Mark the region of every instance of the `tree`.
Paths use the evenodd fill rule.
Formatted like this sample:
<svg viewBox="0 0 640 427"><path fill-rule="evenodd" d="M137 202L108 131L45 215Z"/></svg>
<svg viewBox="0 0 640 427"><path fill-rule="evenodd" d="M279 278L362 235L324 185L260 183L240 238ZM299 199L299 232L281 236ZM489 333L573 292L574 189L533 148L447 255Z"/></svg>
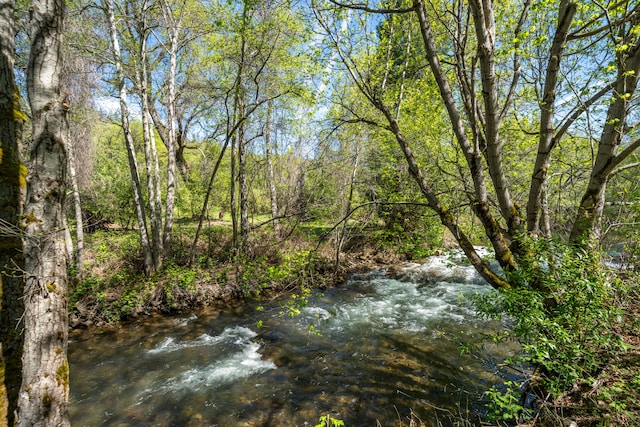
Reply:
<svg viewBox="0 0 640 427"><path fill-rule="evenodd" d="M201 111L200 107L193 107L202 97L195 100L188 99L191 91L188 83L178 88L179 59L188 46L200 37L200 30L185 29L184 16L197 15L198 11L197 4L184 2L180 5L165 1L130 2L103 1L101 6L107 21L112 54L111 66L115 68L115 84L118 88L121 110L120 117L127 147L134 191L138 223L147 274L160 270L171 240L177 186L176 170L179 166L184 178L188 180L188 169L184 155L190 126ZM136 147L131 136L129 96L139 101L144 152L144 169L140 172L137 162ZM160 169L161 157L165 151L155 142L158 134L166 149L167 161L166 174ZM141 187L146 182L146 193Z"/></svg>
<svg viewBox="0 0 640 427"><path fill-rule="evenodd" d="M127 151L128 159L134 193L134 202L142 250L145 262L145 271L149 274L153 273L156 269L157 265L152 253L145 211L144 201L135 147L131 130L129 119L128 93L126 84L123 60L115 17L114 4L113 0L107 0L102 3L102 9L107 20L113 58L113 64L115 68L116 76L116 82L119 94L120 108L120 115L125 144Z"/></svg>
<svg viewBox="0 0 640 427"><path fill-rule="evenodd" d="M168 154L166 207L165 212L165 223L162 240L164 248L168 246L170 242L173 224L173 209L175 202L176 180L176 139L177 134L176 127L176 85L177 59L184 7L184 3L178 12L178 16L174 17L174 12L168 2L163 0L161 3L164 20L168 23L170 34L169 52L170 60L168 86L168 98L167 102L168 108L168 135L166 143Z"/></svg>
<svg viewBox="0 0 640 427"><path fill-rule="evenodd" d="M22 132L22 125L26 117L21 110L19 95L14 76L15 1L5 1L0 4L0 123L0 201L0 279L0 425L13 425L22 370L21 359L23 340L19 325L24 307L22 296L24 287L22 272L24 268L23 247L19 226L19 218L22 213L22 206L26 184L25 179L26 170L20 160Z"/></svg>
<svg viewBox="0 0 640 427"><path fill-rule="evenodd" d="M27 89L32 117L33 131L26 197L23 217L25 266L23 379L19 394L16 426L50 425L63 426L69 425L67 410L69 387L69 369L67 359L68 327L67 294L67 279L68 257L64 243L64 202L66 194L66 153L68 130L67 114L69 107L60 87L60 77L62 66L62 37L65 5L62 0L36 0L31 5L31 47L27 72Z"/></svg>
<svg viewBox="0 0 640 427"><path fill-rule="evenodd" d="M267 173L266 178L269 191L270 207L273 220L273 231L276 238L281 238L281 229L280 225L277 195L277 189L275 180L273 150L271 139L272 135L272 128L273 100L269 100L267 107L267 111L265 121L264 137L265 143L265 158L267 169Z"/></svg>
<svg viewBox="0 0 640 427"><path fill-rule="evenodd" d="M134 52L136 60L133 65L135 75L134 86L137 90L140 99L143 128L144 156L146 169L147 201L149 208L150 247L153 263L152 272L158 271L162 265L164 254L162 223L161 180L158 159L158 153L149 105L150 75L147 43L155 24L153 15L155 4L143 0L134 10L134 15L129 19L133 22L128 29L134 39L132 45L136 47ZM171 165L175 167L175 162Z"/></svg>
<svg viewBox="0 0 640 427"><path fill-rule="evenodd" d="M462 225L447 205L438 187L441 174L431 174L414 153L420 140L406 131L414 117L399 116L396 111L406 108L398 84L390 85L385 70L398 70L405 61L372 61L371 51L384 59L384 37L377 39L378 49L361 48L343 32L366 32L366 13L382 14L384 20L395 14L402 14L419 29L421 48L406 52L421 52L448 120L448 132L454 142L452 149L458 152L466 165L455 173L465 189L468 204L494 250L498 262L505 272L517 272L528 253L523 248L523 237L539 235L541 215L546 216L547 176L553 169L551 161L570 130L590 138L599 131L589 181L572 223L574 228L568 237L571 242L589 242L597 234L597 224L604 205L606 184L616 167L624 163L640 144L635 137L636 127L630 106L634 105L640 53L637 22L638 5L614 4L605 8L595 3L579 5L575 1L563 0L555 10L545 3L480 1L428 2L421 0L363 4L331 0L322 8L316 7L315 14L349 75L377 114L364 120L387 130L394 136L414 179L430 206L449 230L476 269L494 287L509 288L517 284L495 273L477 253ZM517 195L505 167L505 125L508 116L522 114L514 109L514 99L531 93L539 94L525 114L540 126L538 152L531 158L532 170L527 198ZM361 36L365 45L376 37ZM596 65L610 63L602 73ZM579 59L593 68L580 67ZM526 205L526 216L520 207Z"/></svg>

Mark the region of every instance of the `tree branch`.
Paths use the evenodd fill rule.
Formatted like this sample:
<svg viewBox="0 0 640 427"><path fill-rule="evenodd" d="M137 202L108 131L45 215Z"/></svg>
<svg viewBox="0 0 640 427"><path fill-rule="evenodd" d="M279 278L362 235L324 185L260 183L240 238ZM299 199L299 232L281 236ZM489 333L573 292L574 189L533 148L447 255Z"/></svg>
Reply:
<svg viewBox="0 0 640 427"><path fill-rule="evenodd" d="M351 4L339 2L335 0L328 0L333 4L337 6L354 10L359 10L371 13L382 14L400 14L409 13L415 11L415 7L405 8L387 8L379 9L370 7L366 4L359 3L357 4Z"/></svg>
<svg viewBox="0 0 640 427"><path fill-rule="evenodd" d="M580 33L599 19L606 15L606 11L599 15L589 22L583 25L582 27L568 35L568 40L573 40L590 37L621 25L631 20L635 19L638 15L638 5L631 13L630 13L619 19L597 28L593 30ZM610 6L610 9L614 9L628 2L627 0L623 0L614 5Z"/></svg>

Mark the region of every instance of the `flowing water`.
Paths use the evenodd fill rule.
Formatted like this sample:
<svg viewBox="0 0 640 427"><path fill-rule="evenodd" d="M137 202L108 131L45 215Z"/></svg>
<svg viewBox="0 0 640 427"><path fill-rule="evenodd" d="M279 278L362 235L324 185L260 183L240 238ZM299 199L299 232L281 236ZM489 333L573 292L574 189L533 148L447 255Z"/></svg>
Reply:
<svg viewBox="0 0 640 427"><path fill-rule="evenodd" d="M477 401L482 392L500 380L495 363L505 349L481 347L480 334L501 328L500 324L478 319L466 298L472 294L492 291L468 266L462 266L456 258L432 257L425 265L409 264L401 266L391 278L383 269L355 276L344 286L313 297L301 315L293 318L282 313L282 301L248 305L223 311L205 310L177 318L156 317L112 331L74 334L69 349L71 372L71 420L73 426L314 426L321 415L329 414L351 426L395 425L400 419L407 425L412 413L427 425L452 424L452 419L468 409L473 412L479 408ZM474 349L461 356L461 347Z"/></svg>

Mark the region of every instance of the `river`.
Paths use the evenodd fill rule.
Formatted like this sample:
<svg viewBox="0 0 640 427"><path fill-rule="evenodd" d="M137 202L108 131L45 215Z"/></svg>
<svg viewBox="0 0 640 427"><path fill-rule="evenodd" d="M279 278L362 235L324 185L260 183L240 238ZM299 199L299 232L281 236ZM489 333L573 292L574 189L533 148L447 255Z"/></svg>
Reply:
<svg viewBox="0 0 640 427"><path fill-rule="evenodd" d="M468 265L464 265L459 256L436 256L421 264L400 265L392 277L383 269L352 277L345 285L312 297L300 315L292 318L282 313L282 301L252 303L226 310L203 309L192 314L175 317L154 316L113 331L72 333L69 349L71 376L70 418L73 426L315 426L322 414L343 420L347 426L408 425L411 417L428 425L453 425L460 415L482 411L478 401L483 391L502 379L497 363L507 349L483 344L481 334L502 328L502 324L478 318L467 298L476 293L493 292ZM461 348L471 349L461 355Z"/></svg>

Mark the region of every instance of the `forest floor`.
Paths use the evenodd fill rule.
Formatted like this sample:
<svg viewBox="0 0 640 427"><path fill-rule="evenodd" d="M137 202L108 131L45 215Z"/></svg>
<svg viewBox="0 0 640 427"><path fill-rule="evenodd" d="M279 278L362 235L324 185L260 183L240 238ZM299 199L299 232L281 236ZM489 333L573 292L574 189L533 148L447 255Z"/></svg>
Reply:
<svg viewBox="0 0 640 427"><path fill-rule="evenodd" d="M151 277L145 277L140 269L142 260L133 255L139 252L136 233L111 230L95 233L87 238L84 279L72 283L70 291L70 325L77 328L117 327L118 323L154 313L171 313L187 311L204 305L234 306L247 299L266 298L293 293L301 286L324 288L340 284L349 273L401 262L408 258L391 250L358 245L342 258L339 267L335 267L335 254L327 247L317 250L316 240L300 236L277 246L270 244L253 247L252 260L239 265L231 258L228 231L220 227L209 230L197 252L203 254L193 266L188 265L189 247L185 244L175 245L161 272ZM533 420L520 426L640 426L640 286L626 290L616 303L624 313L614 332L621 336L627 347L626 351L607 354L607 362L592 383L577 385L554 402L546 402ZM461 419L454 424L467 427L475 424ZM190 239L177 232L176 241Z"/></svg>

